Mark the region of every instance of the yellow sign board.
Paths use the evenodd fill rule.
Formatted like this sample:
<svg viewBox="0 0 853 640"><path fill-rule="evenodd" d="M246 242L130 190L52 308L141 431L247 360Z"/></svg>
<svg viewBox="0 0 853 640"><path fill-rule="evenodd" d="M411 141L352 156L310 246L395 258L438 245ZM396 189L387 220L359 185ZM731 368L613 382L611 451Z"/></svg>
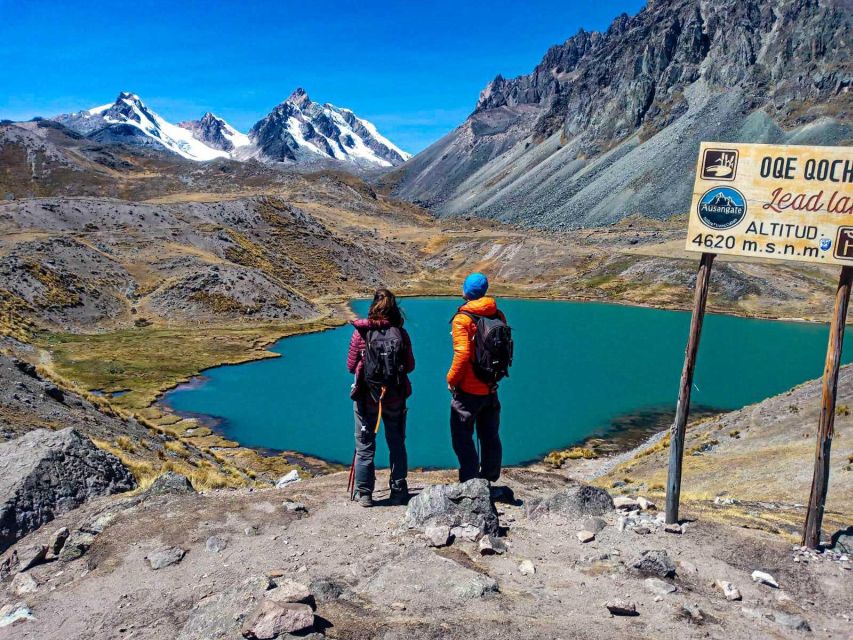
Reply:
<svg viewBox="0 0 853 640"><path fill-rule="evenodd" d="M827 264L853 265L853 148L703 142L700 148L688 227L687 250L760 258L769 258Z"/></svg>

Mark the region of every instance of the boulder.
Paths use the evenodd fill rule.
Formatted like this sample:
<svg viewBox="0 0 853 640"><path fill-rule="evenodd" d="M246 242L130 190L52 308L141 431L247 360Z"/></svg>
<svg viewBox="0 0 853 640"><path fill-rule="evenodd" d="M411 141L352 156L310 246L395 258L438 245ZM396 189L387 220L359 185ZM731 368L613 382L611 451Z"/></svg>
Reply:
<svg viewBox="0 0 853 640"><path fill-rule="evenodd" d="M299 482L301 479L297 470L295 469L289 472L277 480L276 484L276 488L283 488L292 483Z"/></svg>
<svg viewBox="0 0 853 640"><path fill-rule="evenodd" d="M241 632L244 638L260 640L270 640L283 634L301 632L313 628L314 624L314 613L309 605L289 603L278 603L265 598L247 618L242 627Z"/></svg>
<svg viewBox="0 0 853 640"><path fill-rule="evenodd" d="M451 543L452 539L450 528L445 525L433 525L425 528L424 533L428 545L432 547L442 547Z"/></svg>
<svg viewBox="0 0 853 640"><path fill-rule="evenodd" d="M730 582L723 580L716 580L715 585L729 601L738 601L742 599L742 596L738 589Z"/></svg>
<svg viewBox="0 0 853 640"><path fill-rule="evenodd" d="M609 601L605 603L605 606L612 615L617 616L638 616L636 605L632 602L617 600L615 601Z"/></svg>
<svg viewBox="0 0 853 640"><path fill-rule="evenodd" d="M640 503L635 499L628 496L617 496L613 501L615 508L625 511L636 511L640 509Z"/></svg>
<svg viewBox="0 0 853 640"><path fill-rule="evenodd" d="M74 560L84 555L92 545L95 539L95 535L91 533L82 531L76 531L71 534L66 542L63 546L59 556L60 561L66 562Z"/></svg>
<svg viewBox="0 0 853 640"><path fill-rule="evenodd" d="M431 485L426 487L409 501L404 522L408 528L424 529L431 525L445 525L452 528L469 526L477 529L480 534L496 534L498 530L498 515L491 500L488 482L482 479L473 479L463 483L444 485Z"/></svg>
<svg viewBox="0 0 853 640"><path fill-rule="evenodd" d="M665 550L645 550L631 563L631 567L644 575L662 578L670 578L674 576L676 572L675 566Z"/></svg>
<svg viewBox="0 0 853 640"><path fill-rule="evenodd" d="M48 544L48 554L54 557L58 556L62 548L70 536L70 533L67 527L63 527L54 532L54 533L51 537Z"/></svg>
<svg viewBox="0 0 853 640"><path fill-rule="evenodd" d="M115 456L99 449L87 438L71 428L58 431L38 429L0 445L0 516L0 553L17 540L53 519L57 514L73 509L93 497L129 490L136 486L134 478Z"/></svg>
<svg viewBox="0 0 853 640"><path fill-rule="evenodd" d="M145 557L152 569L157 570L176 564L182 560L187 551L179 547L168 547L154 552Z"/></svg>
<svg viewBox="0 0 853 640"><path fill-rule="evenodd" d="M147 491L148 495L180 494L185 493L194 493L195 491L189 479L178 473L169 471L157 477Z"/></svg>
<svg viewBox="0 0 853 640"><path fill-rule="evenodd" d="M309 588L314 595L315 599L321 602L328 602L336 600L342 596L345 588L333 580L325 578L321 578L315 580L310 583Z"/></svg>
<svg viewBox="0 0 853 640"><path fill-rule="evenodd" d="M678 589L673 585L658 578L651 577L644 580L644 585L647 590L653 594L663 596L674 592Z"/></svg>
<svg viewBox="0 0 853 640"><path fill-rule="evenodd" d="M275 586L264 594L264 597L278 603L296 603L307 604L313 608L315 605L314 597L308 587L303 584L287 578L273 578Z"/></svg>
<svg viewBox="0 0 853 640"><path fill-rule="evenodd" d="M775 578L768 573L758 570L754 570L751 575L753 581L767 585L778 589L779 585Z"/></svg>
<svg viewBox="0 0 853 640"><path fill-rule="evenodd" d="M16 596L23 596L34 593L38 590L38 584L34 578L28 573L19 573L15 575L10 584L8 590Z"/></svg>
<svg viewBox="0 0 853 640"><path fill-rule="evenodd" d="M24 601L12 604L8 604L0 607L0 628L6 627L21 621L33 619L33 615L31 610Z"/></svg>
<svg viewBox="0 0 853 640"><path fill-rule="evenodd" d="M595 533L585 530L576 532L576 536L579 542L583 543L587 543L595 540Z"/></svg>
<svg viewBox="0 0 853 640"><path fill-rule="evenodd" d="M226 549L228 544L227 539L221 536L212 536L207 539L205 544L206 550L214 553L218 553Z"/></svg>
<svg viewBox="0 0 853 640"><path fill-rule="evenodd" d="M539 517L550 513L554 513L571 517L596 516L602 516L614 509L614 501L604 489L582 484L574 484L544 500L537 500L529 502L527 506L527 515L531 518Z"/></svg>

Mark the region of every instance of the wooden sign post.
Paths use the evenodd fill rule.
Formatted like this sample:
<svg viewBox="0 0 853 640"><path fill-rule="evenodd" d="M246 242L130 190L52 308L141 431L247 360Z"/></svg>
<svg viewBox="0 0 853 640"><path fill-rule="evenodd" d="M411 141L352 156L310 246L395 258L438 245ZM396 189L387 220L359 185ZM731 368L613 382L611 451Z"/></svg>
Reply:
<svg viewBox="0 0 853 640"><path fill-rule="evenodd" d="M820 533L828 487L830 456L833 433L837 391L837 383L845 329L847 313L853 279L853 266L844 266L841 271L835 301L822 384L821 408L818 427L814 469L802 544L815 550L820 544Z"/></svg>
<svg viewBox="0 0 853 640"><path fill-rule="evenodd" d="M711 253L703 253L696 279L692 317L681 377L675 418L671 430L666 502L666 524L678 523L682 464L686 427L689 411L694 371L704 317L711 269L715 255Z"/></svg>
<svg viewBox="0 0 853 640"><path fill-rule="evenodd" d="M848 306L853 280L853 149L842 147L816 147L702 142L700 149L688 226L687 250L702 252L695 290L693 312L671 435L666 504L666 523L678 522L685 432L689 414L691 390L706 304L711 267L716 254L795 261L842 266L836 297L824 372L813 479L802 543L814 549L820 544L820 531L828 487L838 376Z"/></svg>

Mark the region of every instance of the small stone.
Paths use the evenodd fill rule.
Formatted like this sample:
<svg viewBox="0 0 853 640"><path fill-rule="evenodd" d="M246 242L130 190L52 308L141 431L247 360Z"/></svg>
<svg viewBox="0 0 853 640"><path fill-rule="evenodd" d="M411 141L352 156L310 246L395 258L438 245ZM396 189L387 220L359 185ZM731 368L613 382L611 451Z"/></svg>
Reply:
<svg viewBox="0 0 853 640"><path fill-rule="evenodd" d="M301 603L314 607L314 597L308 587L296 581L285 578L277 578L273 580L276 587L265 592L264 597L280 604L285 603Z"/></svg>
<svg viewBox="0 0 853 640"><path fill-rule="evenodd" d="M613 499L613 503L616 508L623 511L634 511L639 509L639 505L638 501L632 498L625 496L618 496Z"/></svg>
<svg viewBox="0 0 853 640"><path fill-rule="evenodd" d="M60 561L66 562L74 560L84 555L95 541L95 535L90 533L80 531L76 531L71 534L66 542L63 546L59 556Z"/></svg>
<svg viewBox="0 0 853 640"><path fill-rule="evenodd" d="M22 620L30 620L34 618L31 609L23 602L19 602L14 604L8 604L0 607L0 628L8 626Z"/></svg>
<svg viewBox="0 0 853 640"><path fill-rule="evenodd" d="M576 536L579 542L583 543L587 543L595 540L595 533L585 530L576 532Z"/></svg>
<svg viewBox="0 0 853 640"><path fill-rule="evenodd" d="M798 631L810 632L812 630L808 622L799 615L788 614L783 612L773 612L770 617L776 623L784 627Z"/></svg>
<svg viewBox="0 0 853 640"><path fill-rule="evenodd" d="M290 484L301 481L301 479L297 470L295 469L289 472L277 480L276 484L276 488L283 488Z"/></svg>
<svg viewBox="0 0 853 640"><path fill-rule="evenodd" d="M195 493L195 490L187 477L181 474L171 471L169 471L157 477L146 492L150 496L173 494L178 494Z"/></svg>
<svg viewBox="0 0 853 640"><path fill-rule="evenodd" d="M297 633L313 628L314 624L314 614L310 606L304 604L290 603L277 603L271 600L264 598L252 613L246 619L241 629L244 638L255 640L271 640L285 633Z"/></svg>
<svg viewBox="0 0 853 640"><path fill-rule="evenodd" d="M668 533L678 534L682 534L683 530L682 526L676 523L666 524L664 527L664 531Z"/></svg>
<svg viewBox="0 0 853 640"><path fill-rule="evenodd" d="M311 582L309 586L316 599L322 602L326 602L336 600L342 596L344 589L334 581L327 579L319 579Z"/></svg>
<svg viewBox="0 0 853 640"><path fill-rule="evenodd" d="M41 544L17 549L18 567L18 572L24 572L35 566L44 562L48 551L48 546Z"/></svg>
<svg viewBox="0 0 853 640"><path fill-rule="evenodd" d="M643 497L637 497L637 503L641 510L656 510L657 508L655 504L647 498Z"/></svg>
<svg viewBox="0 0 853 640"><path fill-rule="evenodd" d="M605 606L612 615L617 616L638 616L639 614L634 603L620 600L610 601L605 603Z"/></svg>
<svg viewBox="0 0 853 640"><path fill-rule="evenodd" d="M226 549L229 542L224 537L218 536L212 536L207 539L206 544L206 550L211 552L218 553Z"/></svg>
<svg viewBox="0 0 853 640"><path fill-rule="evenodd" d="M536 571L535 567L532 561L528 560L523 560L519 565L519 569L520 573L524 576L534 575Z"/></svg>
<svg viewBox="0 0 853 640"><path fill-rule="evenodd" d="M657 595L663 596L677 591L677 588L673 585L657 578L650 577L644 580L644 584L647 590Z"/></svg>
<svg viewBox="0 0 853 640"><path fill-rule="evenodd" d="M259 531L258 527L254 525L247 527L244 530L244 534L247 536L254 536L258 535Z"/></svg>
<svg viewBox="0 0 853 640"><path fill-rule="evenodd" d="M626 529L627 520L624 516L620 516L617 523L617 527L618 531L622 532Z"/></svg>
<svg viewBox="0 0 853 640"><path fill-rule="evenodd" d="M34 593L38 590L38 584L30 574L26 573L19 573L14 576L9 586L8 590L15 595L22 596L29 594Z"/></svg>
<svg viewBox="0 0 853 640"><path fill-rule="evenodd" d="M737 588L730 582L719 579L715 581L715 586L723 593L727 600L732 601L740 601L742 598L741 594Z"/></svg>
<svg viewBox="0 0 853 640"><path fill-rule="evenodd" d="M481 533L478 527L469 524L469 525L456 526L451 528L450 532L453 537L462 540L471 541L471 542L475 541L479 538Z"/></svg>
<svg viewBox="0 0 853 640"><path fill-rule="evenodd" d="M607 526L607 522L603 518L597 517L592 517L584 520L581 524L582 530L588 531L596 534L600 532Z"/></svg>
<svg viewBox="0 0 853 640"><path fill-rule="evenodd" d="M293 502L287 501L282 504L288 512L307 512L307 508L303 503L299 502Z"/></svg>
<svg viewBox="0 0 853 640"><path fill-rule="evenodd" d="M693 605L682 605L679 613L680 617L694 624L700 625L705 622L705 613L695 604Z"/></svg>
<svg viewBox="0 0 853 640"><path fill-rule="evenodd" d="M187 551L179 547L169 547L157 551L150 554L145 558L153 570L158 570L176 564L182 560Z"/></svg>
<svg viewBox="0 0 853 640"><path fill-rule="evenodd" d="M633 532L640 535L647 535L651 533L651 529L649 527L643 526L633 527Z"/></svg>
<svg viewBox="0 0 853 640"><path fill-rule="evenodd" d="M768 573L756 570L751 573L752 581L761 583L778 589L779 585L773 576Z"/></svg>
<svg viewBox="0 0 853 640"><path fill-rule="evenodd" d="M390 606L392 610L399 611L405 611L407 607L404 603L400 602L392 602Z"/></svg>
<svg viewBox="0 0 853 640"><path fill-rule="evenodd" d="M675 566L665 550L647 550L641 552L639 556L632 562L631 567L646 575L662 578L672 578L675 574Z"/></svg>
<svg viewBox="0 0 853 640"><path fill-rule="evenodd" d="M69 529L66 527L62 527L53 533L48 544L48 553L54 557L58 556L62 548L68 539L70 535Z"/></svg>
<svg viewBox="0 0 853 640"><path fill-rule="evenodd" d="M495 536L491 535L485 535L480 538L478 547L481 555L489 555L502 554L506 552L507 548L504 542Z"/></svg>
<svg viewBox="0 0 853 640"><path fill-rule="evenodd" d="M451 543L451 532L450 527L443 525L432 525L425 528L424 533L428 546L435 547L442 547Z"/></svg>

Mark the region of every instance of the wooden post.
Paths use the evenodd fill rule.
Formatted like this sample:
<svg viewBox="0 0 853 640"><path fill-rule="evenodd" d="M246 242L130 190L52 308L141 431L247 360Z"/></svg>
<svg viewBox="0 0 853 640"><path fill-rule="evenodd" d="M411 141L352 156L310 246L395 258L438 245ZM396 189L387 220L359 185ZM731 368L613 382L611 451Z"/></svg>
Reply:
<svg viewBox="0 0 853 640"><path fill-rule="evenodd" d="M840 274L830 329L822 386L821 408L818 427L813 478L803 535L802 544L811 549L816 549L820 543L820 535L828 484L831 447L834 425L838 378L848 307L853 279L853 266L843 266Z"/></svg>
<svg viewBox="0 0 853 640"><path fill-rule="evenodd" d="M678 515L681 483L682 465L686 426L689 413L691 392L696 359L705 312L710 274L715 254L703 252L697 274L694 297L694 304L684 363L680 383L675 417L671 430L666 502L666 524L678 523Z"/></svg>

